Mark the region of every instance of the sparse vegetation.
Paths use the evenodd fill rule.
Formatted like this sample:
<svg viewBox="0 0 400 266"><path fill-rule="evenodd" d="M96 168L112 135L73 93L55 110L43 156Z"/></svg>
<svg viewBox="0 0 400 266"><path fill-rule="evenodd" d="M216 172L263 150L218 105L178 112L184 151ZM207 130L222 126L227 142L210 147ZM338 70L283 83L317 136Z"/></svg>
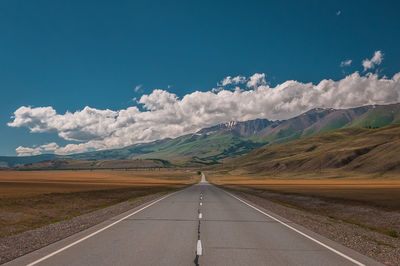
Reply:
<svg viewBox="0 0 400 266"><path fill-rule="evenodd" d="M391 229L388 233L389 236L396 238L400 237L399 236L397 232L398 231L392 230Z"/></svg>
<svg viewBox="0 0 400 266"><path fill-rule="evenodd" d="M369 241L373 242L378 245L384 246L392 248L396 248L395 246L387 243L383 241L381 241L377 239L369 237L364 237L366 236L362 237Z"/></svg>

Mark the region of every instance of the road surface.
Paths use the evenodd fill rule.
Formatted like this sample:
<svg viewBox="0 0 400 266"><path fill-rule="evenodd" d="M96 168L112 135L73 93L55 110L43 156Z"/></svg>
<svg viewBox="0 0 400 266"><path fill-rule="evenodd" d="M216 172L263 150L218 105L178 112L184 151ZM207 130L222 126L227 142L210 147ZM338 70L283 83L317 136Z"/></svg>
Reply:
<svg viewBox="0 0 400 266"><path fill-rule="evenodd" d="M381 265L376 262L358 253L326 239L276 215L261 209L238 198L206 182L204 175L202 182L137 208L80 233L14 260L6 265L130 265L230 265L308 265Z"/></svg>

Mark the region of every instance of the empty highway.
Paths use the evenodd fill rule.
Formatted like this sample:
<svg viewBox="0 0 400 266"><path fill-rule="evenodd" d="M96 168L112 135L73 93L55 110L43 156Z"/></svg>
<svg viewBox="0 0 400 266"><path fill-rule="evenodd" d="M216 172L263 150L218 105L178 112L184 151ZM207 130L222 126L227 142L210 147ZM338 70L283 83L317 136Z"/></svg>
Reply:
<svg viewBox="0 0 400 266"><path fill-rule="evenodd" d="M319 265L380 265L380 264L358 253L326 239L276 215L244 201L206 182L203 175L202 182L139 207L96 226L12 261L5 265L186 265Z"/></svg>

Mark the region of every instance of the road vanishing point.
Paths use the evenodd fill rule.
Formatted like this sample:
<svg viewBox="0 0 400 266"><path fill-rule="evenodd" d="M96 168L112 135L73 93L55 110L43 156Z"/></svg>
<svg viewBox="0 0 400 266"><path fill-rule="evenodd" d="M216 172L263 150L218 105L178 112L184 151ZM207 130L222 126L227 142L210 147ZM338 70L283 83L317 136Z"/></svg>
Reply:
<svg viewBox="0 0 400 266"><path fill-rule="evenodd" d="M223 190L207 182L203 173L201 182L138 207L79 233L11 261L4 265L97 265L169 265L173 266L206 265L305 265L309 266L334 265L381 265L376 261L321 236Z"/></svg>

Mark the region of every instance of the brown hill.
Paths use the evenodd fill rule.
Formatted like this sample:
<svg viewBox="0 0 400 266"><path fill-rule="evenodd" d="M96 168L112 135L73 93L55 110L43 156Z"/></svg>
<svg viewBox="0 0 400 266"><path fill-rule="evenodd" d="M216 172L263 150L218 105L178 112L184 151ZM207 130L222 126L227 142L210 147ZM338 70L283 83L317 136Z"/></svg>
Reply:
<svg viewBox="0 0 400 266"><path fill-rule="evenodd" d="M265 146L255 150L223 166L227 170L232 170L239 169L248 173L267 174L311 172L316 172L328 169L338 169L346 171L353 171L371 174L400 173L400 124L394 124L389 126L377 129L357 128L347 128L303 138L286 143L272 146Z"/></svg>

